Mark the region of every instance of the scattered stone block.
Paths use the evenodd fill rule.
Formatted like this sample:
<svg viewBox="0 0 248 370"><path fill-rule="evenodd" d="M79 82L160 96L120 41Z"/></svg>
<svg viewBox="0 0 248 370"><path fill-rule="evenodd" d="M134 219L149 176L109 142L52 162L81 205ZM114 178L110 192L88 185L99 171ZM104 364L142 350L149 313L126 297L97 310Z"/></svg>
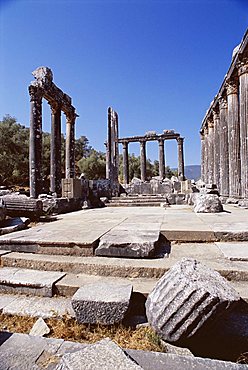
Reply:
<svg viewBox="0 0 248 370"><path fill-rule="evenodd" d="M56 368L56 370L76 370L84 368L84 369L105 370L138 370L143 368L138 365L128 356L125 353L120 347L108 338L106 338L92 345L88 346L81 350L71 353L66 354L61 358L61 362Z"/></svg>
<svg viewBox="0 0 248 370"><path fill-rule="evenodd" d="M35 323L32 328L29 334L33 336L43 336L47 334L49 334L50 330L49 328L43 319L40 317Z"/></svg>
<svg viewBox="0 0 248 370"><path fill-rule="evenodd" d="M223 207L219 198L218 195L214 194L209 194L199 193L198 195L197 193L194 199L194 212L197 213L216 213L223 212Z"/></svg>
<svg viewBox="0 0 248 370"><path fill-rule="evenodd" d="M98 282L94 284L88 284L78 289L72 298L72 306L75 312L76 318L79 323L101 324L108 325L120 322L124 319L124 317L128 310L132 291L132 284L119 284Z"/></svg>
<svg viewBox="0 0 248 370"><path fill-rule="evenodd" d="M184 258L174 265L158 282L148 297L146 304L146 312L149 323L163 340L170 342L181 342L195 334L208 320L212 321L222 314L231 306L240 300L240 296L218 272L212 270L203 264L193 259L188 258Z"/></svg>
<svg viewBox="0 0 248 370"><path fill-rule="evenodd" d="M114 230L114 229L109 232L100 238L100 242L98 246L95 251L95 255L98 256L126 257L137 258L143 258L150 257L154 256L155 251L159 244L160 230L144 230L140 231L138 230L134 232L134 230ZM149 225L146 226L149 228Z"/></svg>
<svg viewBox="0 0 248 370"><path fill-rule="evenodd" d="M16 293L38 295L36 296L52 297L53 293L52 291L53 285L63 277L65 273L49 271L44 271L25 269L11 268L5 267L0 270L0 292L5 293L18 294Z"/></svg>

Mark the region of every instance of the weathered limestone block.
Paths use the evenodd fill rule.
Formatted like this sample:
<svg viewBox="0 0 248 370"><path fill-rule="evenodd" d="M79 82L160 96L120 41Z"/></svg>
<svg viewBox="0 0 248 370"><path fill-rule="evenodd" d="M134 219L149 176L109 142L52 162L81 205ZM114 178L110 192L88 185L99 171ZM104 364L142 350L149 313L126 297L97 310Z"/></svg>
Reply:
<svg viewBox="0 0 248 370"><path fill-rule="evenodd" d="M194 201L194 212L197 213L216 213L221 212L223 211L223 207L219 198L216 194L208 194L200 193L195 196Z"/></svg>
<svg viewBox="0 0 248 370"><path fill-rule="evenodd" d="M6 209L5 204L3 200L4 199L0 199L0 222L4 220L6 216Z"/></svg>
<svg viewBox="0 0 248 370"><path fill-rule="evenodd" d="M118 284L98 282L94 284L88 284L78 289L72 298L72 306L75 312L76 318L79 323L101 324L108 325L121 322L128 310L132 291L132 284Z"/></svg>
<svg viewBox="0 0 248 370"><path fill-rule="evenodd" d="M104 338L104 339L92 345L90 345L81 350L70 353L65 354L62 358L59 365L56 368L56 370L82 369L107 370L138 370L143 368L138 365L128 356L125 353L120 347L108 338Z"/></svg>
<svg viewBox="0 0 248 370"><path fill-rule="evenodd" d="M136 230L135 233L132 229L130 230L111 230L100 238L99 246L95 250L95 255L98 256L123 257L132 258L144 258L153 257L156 249L160 243L160 233L159 229L155 230L149 230L149 226L147 226L147 230Z"/></svg>
<svg viewBox="0 0 248 370"><path fill-rule="evenodd" d="M218 272L212 270L194 259L184 258L174 265L158 282L153 290L149 295L146 304L146 312L149 323L160 336L165 340L171 342L181 342L198 332L203 325L209 320L217 319L229 307L240 299L239 295Z"/></svg>

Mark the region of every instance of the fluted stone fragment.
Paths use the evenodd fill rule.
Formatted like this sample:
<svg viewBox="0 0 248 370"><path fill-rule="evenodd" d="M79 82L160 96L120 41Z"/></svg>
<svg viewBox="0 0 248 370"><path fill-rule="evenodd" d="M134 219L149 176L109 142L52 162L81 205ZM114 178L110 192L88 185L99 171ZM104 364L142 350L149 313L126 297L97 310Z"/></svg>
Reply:
<svg viewBox="0 0 248 370"><path fill-rule="evenodd" d="M148 321L155 331L165 340L171 342L183 341L197 332L208 320L212 321L218 317L235 302L239 301L240 296L218 272L212 270L203 264L191 258L184 258L174 265L158 282L148 297L146 304L146 312Z"/></svg>

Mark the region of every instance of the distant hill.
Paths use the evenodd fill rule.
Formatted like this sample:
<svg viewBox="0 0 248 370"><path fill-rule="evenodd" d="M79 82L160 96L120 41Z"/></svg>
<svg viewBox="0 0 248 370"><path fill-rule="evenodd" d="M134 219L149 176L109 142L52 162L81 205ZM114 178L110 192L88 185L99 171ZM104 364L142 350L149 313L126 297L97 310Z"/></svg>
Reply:
<svg viewBox="0 0 248 370"><path fill-rule="evenodd" d="M185 177L188 179L194 179L196 181L200 179L201 175L201 166L199 165L187 165L189 166L185 166Z"/></svg>
<svg viewBox="0 0 248 370"><path fill-rule="evenodd" d="M187 165L189 166L185 166L185 177L188 179L194 179L196 181L200 179L201 175L201 166L199 165ZM172 168L172 170L177 170L177 168Z"/></svg>

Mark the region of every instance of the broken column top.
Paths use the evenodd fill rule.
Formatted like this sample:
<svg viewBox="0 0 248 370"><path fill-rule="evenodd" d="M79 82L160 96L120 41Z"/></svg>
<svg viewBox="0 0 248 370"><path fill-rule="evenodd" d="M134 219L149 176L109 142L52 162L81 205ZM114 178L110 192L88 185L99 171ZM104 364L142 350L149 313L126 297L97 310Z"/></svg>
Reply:
<svg viewBox="0 0 248 370"><path fill-rule="evenodd" d="M42 66L40 67L39 67L35 70L32 73L36 80L42 84L51 84L53 80L53 74L51 69L47 67Z"/></svg>

